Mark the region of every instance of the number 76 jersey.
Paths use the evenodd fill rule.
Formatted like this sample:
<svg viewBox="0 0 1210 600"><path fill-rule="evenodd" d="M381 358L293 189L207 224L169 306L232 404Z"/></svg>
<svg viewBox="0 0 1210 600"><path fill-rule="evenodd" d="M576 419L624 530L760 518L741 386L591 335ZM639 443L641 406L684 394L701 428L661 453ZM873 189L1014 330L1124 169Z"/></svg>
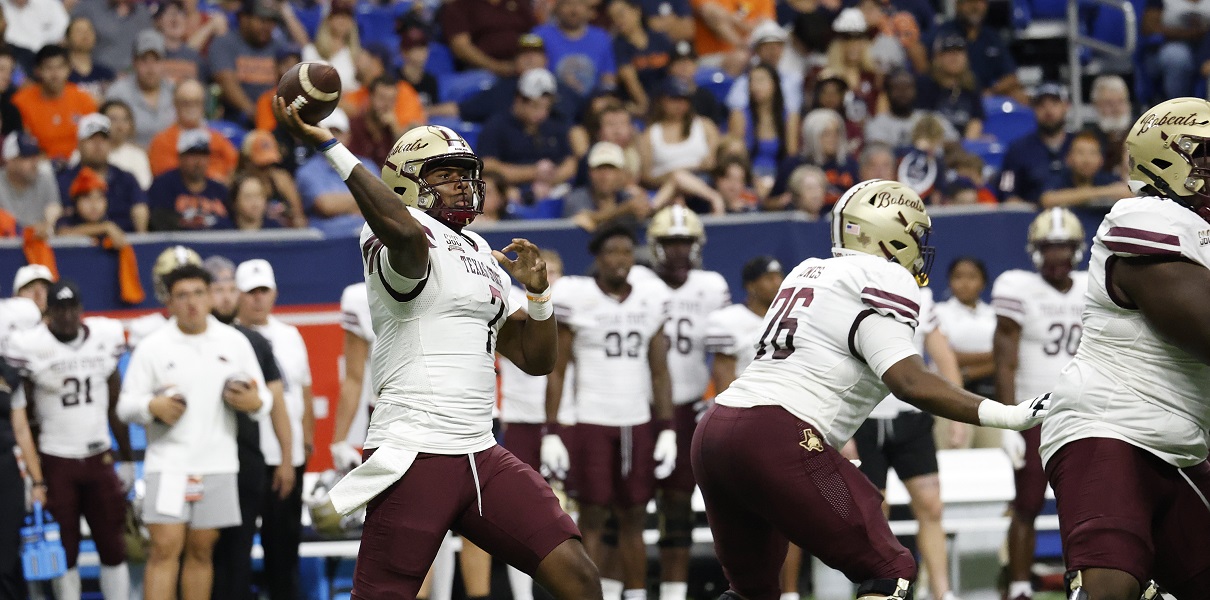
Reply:
<svg viewBox="0 0 1210 600"><path fill-rule="evenodd" d="M761 326L755 359L731 386L715 399L719 404L743 408L764 405L778 405L819 430L829 444L838 447L848 440L873 409L889 393L880 376L895 363L917 353L911 339L918 320L920 291L910 273L901 266L870 255L836 251L840 255L830 259L809 258L798 265L786 277Z"/></svg>
<svg viewBox="0 0 1210 600"><path fill-rule="evenodd" d="M1087 282L1087 271L1071 272L1072 287L1064 293L1049 284L1037 273L1021 270L1010 270L1000 275L993 284L992 305L996 315L1014 321L1021 327L1015 383L1016 401L1026 400L1053 391L1058 381L1060 372L1076 354L1082 337L1082 320Z"/></svg>

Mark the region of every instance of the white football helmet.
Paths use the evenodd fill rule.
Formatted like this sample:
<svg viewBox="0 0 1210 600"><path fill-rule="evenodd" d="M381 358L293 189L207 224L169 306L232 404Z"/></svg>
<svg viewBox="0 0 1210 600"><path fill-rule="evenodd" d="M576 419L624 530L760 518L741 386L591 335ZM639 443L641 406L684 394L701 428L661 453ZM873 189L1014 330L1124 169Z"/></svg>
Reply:
<svg viewBox="0 0 1210 600"><path fill-rule="evenodd" d="M382 180L400 197L404 204L427 212L434 211L444 220L459 226L468 225L483 209L485 185L481 177L482 162L459 134L444 126L428 125L413 128L400 137L395 143L381 170ZM464 182L467 184L470 203L464 206L447 206L437 188ZM462 178L435 187L424 180L424 176L437 167L456 167L466 169L467 174ZM446 194L454 193L447 188Z"/></svg>
<svg viewBox="0 0 1210 600"><path fill-rule="evenodd" d="M908 270L922 287L928 285L928 277L934 258L935 249L927 244L931 229L931 222L922 200L912 189L896 181L874 179L861 182L849 189L836 203L832 212L832 236L833 248L843 248L877 256L899 264Z"/></svg>
<svg viewBox="0 0 1210 600"><path fill-rule="evenodd" d="M199 254L190 248L183 246L177 245L166 248L157 258L153 267L153 283L156 296L161 303L167 303L169 296L168 292L163 283L163 277L174 270L183 266L190 265L201 266L203 262Z"/></svg>
<svg viewBox="0 0 1210 600"><path fill-rule="evenodd" d="M1072 267L1077 266L1082 260L1086 249L1084 228L1074 213L1068 209L1060 207L1053 207L1042 212L1033 220L1028 230L1028 240L1026 248L1036 268L1041 269L1043 262L1041 247L1051 244L1073 244L1076 249L1072 259Z"/></svg>

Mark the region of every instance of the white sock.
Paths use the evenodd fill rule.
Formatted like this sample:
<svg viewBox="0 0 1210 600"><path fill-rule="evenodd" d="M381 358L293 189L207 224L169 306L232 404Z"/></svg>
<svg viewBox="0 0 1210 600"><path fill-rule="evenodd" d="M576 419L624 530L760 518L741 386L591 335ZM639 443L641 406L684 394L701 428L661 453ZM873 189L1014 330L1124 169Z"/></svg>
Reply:
<svg viewBox="0 0 1210 600"><path fill-rule="evenodd" d="M659 600L686 600L687 596L688 584L685 582L662 582L660 585L659 596Z"/></svg>
<svg viewBox="0 0 1210 600"><path fill-rule="evenodd" d="M780 600L800 600L800 594L797 592L785 592L780 595Z"/></svg>
<svg viewBox="0 0 1210 600"><path fill-rule="evenodd" d="M52 587L56 600L80 600L81 596L81 582L78 568L73 568L68 570L61 576L53 580Z"/></svg>
<svg viewBox="0 0 1210 600"><path fill-rule="evenodd" d="M452 595L455 571L456 555L451 543L452 539L448 532L434 560L432 567L432 577L429 600L450 600Z"/></svg>
<svg viewBox="0 0 1210 600"><path fill-rule="evenodd" d="M601 581L603 600L622 600L624 585L621 581L606 578L602 578Z"/></svg>
<svg viewBox="0 0 1210 600"><path fill-rule="evenodd" d="M101 566L99 582L101 590L105 600L125 600L130 598L130 572L125 562L115 566Z"/></svg>
<svg viewBox="0 0 1210 600"><path fill-rule="evenodd" d="M511 566L508 569L508 577L514 600L533 600L533 582L532 578L523 572Z"/></svg>
<svg viewBox="0 0 1210 600"><path fill-rule="evenodd" d="M622 596L623 600L646 600L647 594L646 589L631 589L623 591Z"/></svg>
<svg viewBox="0 0 1210 600"><path fill-rule="evenodd" d="M1023 595L1028 598L1032 598L1033 592L1032 582L1028 581L1012 581L1009 586L1008 598L1011 600Z"/></svg>

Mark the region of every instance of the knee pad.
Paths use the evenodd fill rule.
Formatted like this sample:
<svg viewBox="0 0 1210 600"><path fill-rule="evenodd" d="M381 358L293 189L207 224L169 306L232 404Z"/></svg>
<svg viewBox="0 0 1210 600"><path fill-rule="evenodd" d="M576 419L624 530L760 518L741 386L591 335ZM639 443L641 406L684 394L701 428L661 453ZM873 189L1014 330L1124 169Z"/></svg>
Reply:
<svg viewBox="0 0 1210 600"><path fill-rule="evenodd" d="M661 537L659 543L660 548L686 548L692 546L693 511L689 503L673 502L675 503L663 503L661 514Z"/></svg>
<svg viewBox="0 0 1210 600"><path fill-rule="evenodd" d="M1068 571L1064 577L1064 590L1067 600L1090 600L1088 593L1084 591L1082 581L1082 573L1079 571Z"/></svg>
<svg viewBox="0 0 1210 600"><path fill-rule="evenodd" d="M859 585L856 593L856 597L863 600L913 600L913 583L906 579L899 578L897 579L877 579L867 580Z"/></svg>

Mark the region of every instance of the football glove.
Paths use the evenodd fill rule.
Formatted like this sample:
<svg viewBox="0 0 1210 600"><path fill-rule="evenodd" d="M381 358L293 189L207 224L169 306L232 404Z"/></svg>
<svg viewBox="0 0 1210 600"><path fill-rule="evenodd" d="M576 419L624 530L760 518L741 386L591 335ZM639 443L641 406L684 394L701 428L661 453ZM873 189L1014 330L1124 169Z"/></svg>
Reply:
<svg viewBox="0 0 1210 600"><path fill-rule="evenodd" d="M362 461L361 453L356 450L348 441L343 440L330 444L330 450L335 468L342 473L346 473L361 465Z"/></svg>
<svg viewBox="0 0 1210 600"><path fill-rule="evenodd" d="M542 439L540 450L540 457L543 475L549 477L553 477L557 479L564 479L570 466L570 457L567 449L557 434L545 434Z"/></svg>
<svg viewBox="0 0 1210 600"><path fill-rule="evenodd" d="M1024 438L1020 433L1013 431L1003 431L1001 435L1001 447L1009 459L1014 470L1019 470L1025 467L1026 443Z"/></svg>
<svg viewBox="0 0 1210 600"><path fill-rule="evenodd" d="M670 476L675 468L678 450L675 430L670 429L666 429L661 431L657 439L653 456L657 464L655 470L655 477L662 480Z"/></svg>

